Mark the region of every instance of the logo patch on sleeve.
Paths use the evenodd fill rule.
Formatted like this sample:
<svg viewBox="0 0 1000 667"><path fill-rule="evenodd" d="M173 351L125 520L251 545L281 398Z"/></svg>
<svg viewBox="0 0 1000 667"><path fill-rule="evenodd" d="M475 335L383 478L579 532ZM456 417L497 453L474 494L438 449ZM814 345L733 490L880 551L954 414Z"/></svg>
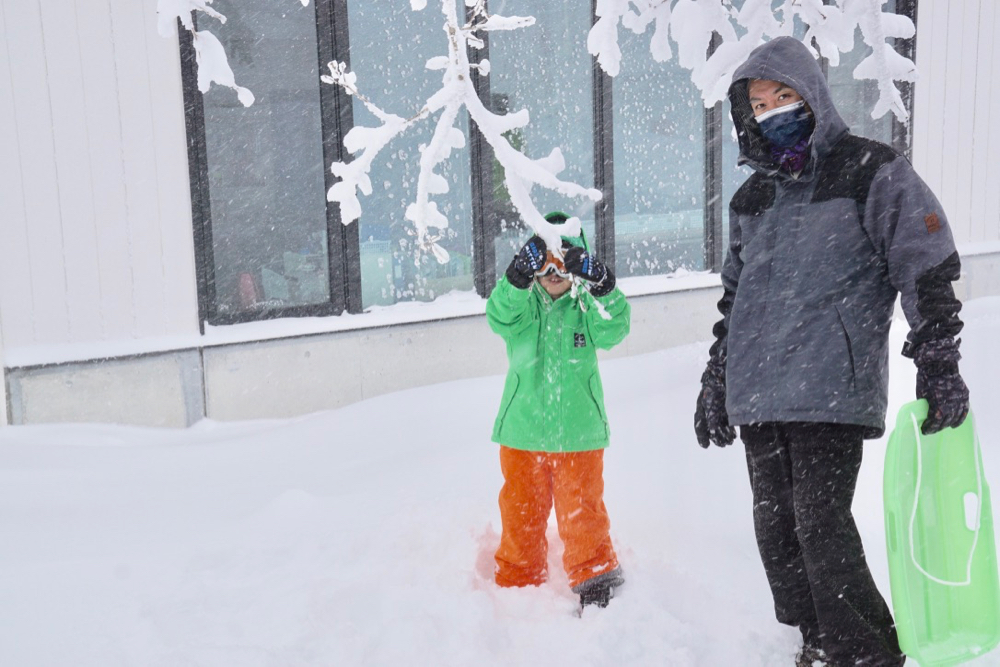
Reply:
<svg viewBox="0 0 1000 667"><path fill-rule="evenodd" d="M586 347L586 339L584 333L574 333L574 346L578 348Z"/></svg>
<svg viewBox="0 0 1000 667"><path fill-rule="evenodd" d="M935 211L924 217L925 224L928 232L932 234L941 230L941 226L939 217Z"/></svg>

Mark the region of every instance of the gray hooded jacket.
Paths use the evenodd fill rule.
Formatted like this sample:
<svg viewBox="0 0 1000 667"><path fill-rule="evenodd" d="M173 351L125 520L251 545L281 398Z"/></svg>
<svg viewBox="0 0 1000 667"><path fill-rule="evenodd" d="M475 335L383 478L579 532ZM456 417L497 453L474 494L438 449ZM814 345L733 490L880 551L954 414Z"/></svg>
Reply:
<svg viewBox="0 0 1000 667"><path fill-rule="evenodd" d="M758 47L735 73L729 96L741 150L740 163L751 165L756 171L739 189L730 203L730 243L722 274L725 293L718 306L724 317L716 326L712 361L725 365L729 422L735 426L761 422L828 422L864 425L867 438L883 434L887 404L888 334L897 292L911 330L905 352L926 341L956 335L962 326L951 282L959 277L960 265L952 234L939 202L904 157L878 142L851 135L832 102L830 90L815 59L798 39L783 36ZM751 78L785 82L803 97L815 116L810 157L798 179L778 168L752 114L746 86Z"/></svg>

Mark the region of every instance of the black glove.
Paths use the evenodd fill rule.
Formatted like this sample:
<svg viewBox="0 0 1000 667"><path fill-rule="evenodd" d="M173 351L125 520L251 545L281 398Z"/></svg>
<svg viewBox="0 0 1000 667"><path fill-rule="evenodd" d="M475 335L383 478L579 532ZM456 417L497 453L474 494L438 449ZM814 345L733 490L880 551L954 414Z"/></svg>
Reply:
<svg viewBox="0 0 1000 667"><path fill-rule="evenodd" d="M567 270L572 274L592 283L590 291L592 295L598 297L606 295L614 289L616 280L612 272L602 263L581 247L571 245L565 252L563 262Z"/></svg>
<svg viewBox="0 0 1000 667"><path fill-rule="evenodd" d="M965 419L969 411L969 390L959 373L958 362L961 357L958 349L960 341L950 338L924 342L915 349L913 357L917 369L916 396L928 400L928 415L922 426L922 434L928 435L946 428L958 427Z"/></svg>
<svg viewBox="0 0 1000 667"><path fill-rule="evenodd" d="M712 442L720 447L731 445L736 437L736 431L729 423L725 404L726 400L725 369L724 362L712 359L708 364L701 378L702 388L698 398L695 416L695 430L699 446L707 449Z"/></svg>
<svg viewBox="0 0 1000 667"><path fill-rule="evenodd" d="M525 289L529 287L536 271L540 270L545 263L547 254L547 247L544 241L536 234L529 239L515 256L506 271L507 280L515 287L519 289Z"/></svg>

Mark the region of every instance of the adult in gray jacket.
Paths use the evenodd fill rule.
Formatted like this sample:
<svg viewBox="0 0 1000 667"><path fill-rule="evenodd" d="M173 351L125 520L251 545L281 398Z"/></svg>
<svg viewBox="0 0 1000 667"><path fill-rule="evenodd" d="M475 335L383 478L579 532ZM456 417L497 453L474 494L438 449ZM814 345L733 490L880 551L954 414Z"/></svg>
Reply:
<svg viewBox="0 0 1000 667"><path fill-rule="evenodd" d="M730 245L722 273L721 313L697 405L695 428L701 446L732 444L739 425L750 471L756 537L780 622L799 627L804 640L797 664L898 665L903 661L890 611L872 580L851 511L864 440L884 434L887 403L888 333L897 293L911 330L903 354L913 358L918 368L917 393L931 404L925 433L960 424L968 412L968 391L958 372L960 307L950 283L959 277L960 265L950 228L939 203L905 158L879 142L851 135L833 104L829 88L815 59L801 42L786 36L758 47L735 73L729 95L740 146L740 162L756 170L730 201Z"/></svg>

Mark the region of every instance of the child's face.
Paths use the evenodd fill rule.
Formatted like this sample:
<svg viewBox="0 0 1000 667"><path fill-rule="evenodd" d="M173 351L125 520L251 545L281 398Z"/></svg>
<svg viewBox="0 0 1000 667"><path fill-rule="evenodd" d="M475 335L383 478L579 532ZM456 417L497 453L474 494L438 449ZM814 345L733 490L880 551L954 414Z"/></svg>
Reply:
<svg viewBox="0 0 1000 667"><path fill-rule="evenodd" d="M548 274L537 278L538 281L551 298L556 299L569 291L572 285L571 280L561 277L555 271Z"/></svg>

